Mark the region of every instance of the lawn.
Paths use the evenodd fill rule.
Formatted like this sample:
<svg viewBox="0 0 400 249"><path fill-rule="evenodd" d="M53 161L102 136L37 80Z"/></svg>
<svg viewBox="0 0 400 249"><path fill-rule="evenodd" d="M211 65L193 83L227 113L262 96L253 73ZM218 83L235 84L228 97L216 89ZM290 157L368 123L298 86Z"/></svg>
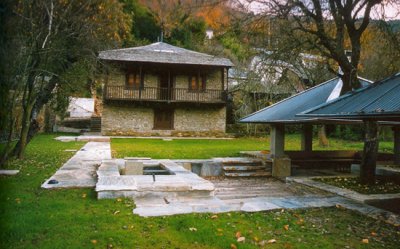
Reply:
<svg viewBox="0 0 400 249"><path fill-rule="evenodd" d="M339 208L308 209L291 211L287 210L276 210L267 212L249 213L235 212L215 215L209 214L200 214L180 215L169 217L143 218L132 214L134 203L128 199L108 200L97 200L93 189L44 190L40 188L41 183L55 172L73 153L63 151L67 149L78 149L84 144L80 142L72 142L64 143L53 140L55 135L40 135L34 139L28 147L25 160L13 160L6 168L22 170L17 176L0 176L0 191L0 248L144 248L307 248L398 248L400 241L400 233L398 228L366 217L354 212ZM238 243L236 236L245 237L245 243ZM276 243L266 244L273 239Z"/></svg>
<svg viewBox="0 0 400 249"><path fill-rule="evenodd" d="M239 156L239 151L258 150L269 150L269 138L241 138L230 140L201 140L187 139L167 141L160 139L130 139L116 138L112 139L112 146L113 156L117 158L130 157L151 157L157 159L165 158L176 159L206 159L216 157ZM358 142L329 138L329 147L320 147L316 138L313 142L313 150L363 150L363 142ZM300 150L300 135L294 135L293 134L285 136L285 149L290 150ZM393 142L380 142L379 148L381 152L393 152Z"/></svg>

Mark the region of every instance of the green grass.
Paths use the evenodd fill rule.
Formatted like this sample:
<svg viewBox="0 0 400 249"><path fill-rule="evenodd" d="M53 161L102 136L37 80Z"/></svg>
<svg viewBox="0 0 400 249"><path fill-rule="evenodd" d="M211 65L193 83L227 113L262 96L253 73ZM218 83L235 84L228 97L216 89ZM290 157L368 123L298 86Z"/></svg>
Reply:
<svg viewBox="0 0 400 249"><path fill-rule="evenodd" d="M265 137L263 138L241 138L230 140L201 140L187 139L167 141L160 139L130 139L116 138L112 139L112 146L113 156L118 158L129 157L151 157L157 159L165 158L176 159L206 159L216 157L239 156L239 151L254 150L269 150L269 138ZM320 147L316 138L313 142L313 150L363 150L363 142L348 141L330 138L328 147ZM285 149L290 150L300 150L300 135L287 135L285 138ZM393 142L380 142L380 151L385 152L393 152Z"/></svg>
<svg viewBox="0 0 400 249"><path fill-rule="evenodd" d="M396 193L400 193L400 185L395 182L391 181L387 179L376 179L374 184L370 185L361 184L358 177L336 177L332 178L314 178L314 180L322 182L331 185L341 188L348 189L363 194L383 194Z"/></svg>
<svg viewBox="0 0 400 249"><path fill-rule="evenodd" d="M22 170L17 176L0 176L0 248L39 248L43 249L70 248L112 248L158 248L231 248L231 243L239 248L346 248L398 248L400 241L400 234L398 228L366 217L354 212L339 208L307 209L282 212L278 210L254 213L242 213L238 212L219 214L214 220L211 214L196 214L180 215L169 217L144 218L131 214L135 204L128 199L112 200L98 200L93 189L44 190L40 188L41 183L55 172L73 153L63 151L67 149L78 149L84 144L80 142L72 142L64 143L53 140L54 135L40 135L34 139L28 147L25 160L13 160L6 168ZM246 238L245 244L239 244L235 236L238 231ZM257 244L275 238L276 243L263 246ZM361 239L369 239L369 244L363 244ZM198 231L189 231L191 227L195 227ZM287 231L284 225L289 225Z"/></svg>

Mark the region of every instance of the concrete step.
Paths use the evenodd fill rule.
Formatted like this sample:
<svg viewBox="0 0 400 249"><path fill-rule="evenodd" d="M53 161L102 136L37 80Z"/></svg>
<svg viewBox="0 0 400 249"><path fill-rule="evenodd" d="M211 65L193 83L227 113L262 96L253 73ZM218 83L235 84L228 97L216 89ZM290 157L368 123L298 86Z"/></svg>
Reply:
<svg viewBox="0 0 400 249"><path fill-rule="evenodd" d="M252 166L244 165L240 165L238 166L222 166L223 170L226 171L250 171L261 170L265 170L266 168L267 167L260 165L262 166Z"/></svg>
<svg viewBox="0 0 400 249"><path fill-rule="evenodd" d="M272 174L271 172L261 171L260 172L256 171L248 171L246 172L240 172L242 173L234 172L235 173L229 172L224 172L224 176L229 177L256 177L267 176L271 176Z"/></svg>

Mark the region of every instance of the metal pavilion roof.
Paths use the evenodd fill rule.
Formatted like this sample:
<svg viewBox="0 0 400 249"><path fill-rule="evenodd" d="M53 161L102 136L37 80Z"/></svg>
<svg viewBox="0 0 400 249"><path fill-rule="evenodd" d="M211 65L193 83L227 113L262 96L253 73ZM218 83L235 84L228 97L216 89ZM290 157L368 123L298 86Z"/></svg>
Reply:
<svg viewBox="0 0 400 249"><path fill-rule="evenodd" d="M400 72L391 77L375 83L367 87L346 94L334 100L302 112L299 116L306 117L331 118L366 119L364 118L373 119L397 118L400 122Z"/></svg>
<svg viewBox="0 0 400 249"><path fill-rule="evenodd" d="M200 65L208 65L215 66L232 67L233 63L228 59L222 58L181 48L162 42L158 42L145 46L101 51L99 54L99 58L104 60L117 61L144 62L158 63L175 64Z"/></svg>
<svg viewBox="0 0 400 249"><path fill-rule="evenodd" d="M295 116L297 114L303 112L309 109L320 105L327 102L329 100L339 96L341 85L341 79L337 77L292 96L256 112L240 120L240 122L247 123L299 123L311 121L317 119L314 117ZM363 87L368 86L371 82L365 79L359 78L360 81Z"/></svg>

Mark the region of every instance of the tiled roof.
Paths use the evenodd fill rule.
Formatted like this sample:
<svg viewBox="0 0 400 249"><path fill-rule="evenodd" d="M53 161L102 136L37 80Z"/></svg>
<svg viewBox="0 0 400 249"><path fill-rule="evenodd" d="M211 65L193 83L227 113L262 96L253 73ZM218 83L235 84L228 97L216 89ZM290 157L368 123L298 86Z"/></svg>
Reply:
<svg viewBox="0 0 400 249"><path fill-rule="evenodd" d="M216 57L214 56L185 49L161 42L157 42L146 46L128 48L111 50L101 51L99 54L99 58L104 60L117 61L147 62L157 63L176 64L201 65L207 65L228 67L232 67L233 65L229 59Z"/></svg>

